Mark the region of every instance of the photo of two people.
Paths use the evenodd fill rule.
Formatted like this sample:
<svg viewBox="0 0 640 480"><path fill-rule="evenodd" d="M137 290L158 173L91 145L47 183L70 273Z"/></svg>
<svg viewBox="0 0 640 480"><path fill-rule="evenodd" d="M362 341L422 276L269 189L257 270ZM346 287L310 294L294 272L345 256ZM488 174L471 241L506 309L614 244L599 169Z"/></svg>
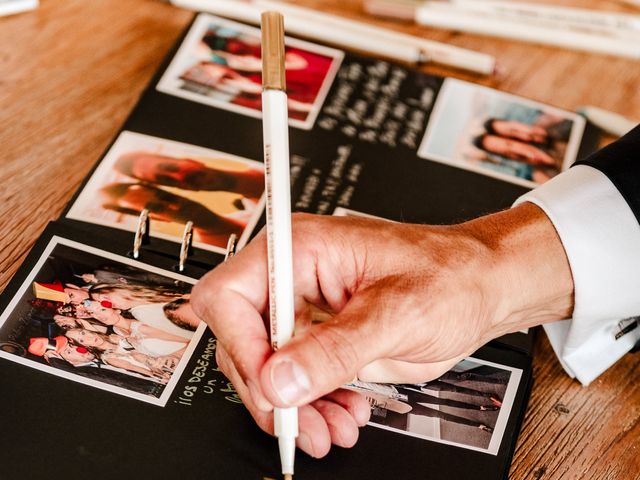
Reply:
<svg viewBox="0 0 640 480"><path fill-rule="evenodd" d="M439 94L424 137L418 152L420 157L445 163L530 187L543 183L567 168L575 161L585 122L579 115L474 84L451 79L446 79Z"/></svg>

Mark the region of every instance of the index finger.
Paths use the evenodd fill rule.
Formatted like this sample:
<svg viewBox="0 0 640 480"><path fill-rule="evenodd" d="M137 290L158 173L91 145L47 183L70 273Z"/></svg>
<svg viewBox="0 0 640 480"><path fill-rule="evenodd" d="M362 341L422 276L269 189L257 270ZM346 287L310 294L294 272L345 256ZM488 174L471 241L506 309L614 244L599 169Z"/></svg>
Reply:
<svg viewBox="0 0 640 480"><path fill-rule="evenodd" d="M208 324L231 358L239 374L248 385L257 385L261 367L272 352L262 314L266 311L268 302L268 277L266 259L266 244L264 235L260 235L239 253L204 276L193 289L191 301L194 312Z"/></svg>

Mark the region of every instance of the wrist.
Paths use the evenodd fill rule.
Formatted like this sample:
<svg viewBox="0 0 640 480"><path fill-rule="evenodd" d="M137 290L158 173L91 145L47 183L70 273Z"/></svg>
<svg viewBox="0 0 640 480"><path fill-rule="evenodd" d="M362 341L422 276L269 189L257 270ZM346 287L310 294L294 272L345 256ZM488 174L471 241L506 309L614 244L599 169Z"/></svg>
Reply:
<svg viewBox="0 0 640 480"><path fill-rule="evenodd" d="M495 300L495 313L488 318L487 334L492 338L541 324L569 318L573 310L573 278L563 245L552 223L543 211L532 203L524 203L516 207L463 224L486 247L489 260L484 286L487 297Z"/></svg>

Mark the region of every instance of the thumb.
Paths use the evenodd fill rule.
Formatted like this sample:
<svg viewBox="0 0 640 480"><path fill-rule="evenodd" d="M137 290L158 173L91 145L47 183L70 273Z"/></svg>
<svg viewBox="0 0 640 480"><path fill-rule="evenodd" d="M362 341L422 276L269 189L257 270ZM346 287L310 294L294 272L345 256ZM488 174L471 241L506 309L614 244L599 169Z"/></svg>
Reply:
<svg viewBox="0 0 640 480"><path fill-rule="evenodd" d="M418 363L408 362L386 358L377 360L370 364L365 366L357 373L358 379L364 382L383 383L420 383L438 378L448 371L468 355L463 355L458 357L444 361L429 363Z"/></svg>
<svg viewBox="0 0 640 480"><path fill-rule="evenodd" d="M367 310L355 304L367 303L353 299L344 310L330 320L318 325L314 325L301 336L296 337L270 357L261 370L260 379L264 394L274 405L281 407L305 405L353 380L360 368L385 354L385 348L375 325L376 321L367 315Z"/></svg>

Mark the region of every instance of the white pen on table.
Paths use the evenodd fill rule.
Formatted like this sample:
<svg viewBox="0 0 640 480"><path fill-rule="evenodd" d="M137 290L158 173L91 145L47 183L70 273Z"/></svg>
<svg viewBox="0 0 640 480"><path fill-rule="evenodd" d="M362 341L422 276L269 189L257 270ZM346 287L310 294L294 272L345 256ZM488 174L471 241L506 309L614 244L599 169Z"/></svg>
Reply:
<svg viewBox="0 0 640 480"><path fill-rule="evenodd" d="M277 9L287 16L288 22L291 17L304 19L327 27L319 30L330 32L352 32L369 45L386 45L393 48L403 45L411 46L418 49L424 56L423 63L430 62L468 70L487 75L493 75L497 73L497 67L495 58L487 54L455 46L450 44L439 42L352 20L283 2L278 0L251 0L255 4L266 8Z"/></svg>
<svg viewBox="0 0 640 480"><path fill-rule="evenodd" d="M261 14L262 40L262 99L266 202L270 329L272 349L277 350L292 338L294 326L294 308L291 217L290 184L288 133L288 115L285 74L284 26L282 14L269 10ZM295 443L298 435L298 407L274 408L274 432L278 440L282 470L285 480L291 480L294 472Z"/></svg>
<svg viewBox="0 0 640 480"><path fill-rule="evenodd" d="M548 4L517 2L506 0L449 0L447 3L474 10L508 16L517 19L545 22L559 26L572 26L580 28L586 31L590 31L622 35L627 34L636 36L640 34L640 15L634 14L584 8L566 7Z"/></svg>
<svg viewBox="0 0 640 480"><path fill-rule="evenodd" d="M467 70L486 75L496 74L498 70L494 56L448 44L406 34L368 24L323 13L314 10L280 2L261 0L169 0L174 6L207 12L245 22L257 24L260 19L260 14L265 8L283 10L287 16L287 31L314 40L412 64L420 64L431 62Z"/></svg>
<svg viewBox="0 0 640 480"><path fill-rule="evenodd" d="M492 0L467 1L463 0L418 2L414 1L384 0L366 0L365 8L370 14L384 17L411 20L420 25L535 43L640 60L640 32L637 28L638 15L607 13L578 9L551 7L537 7L530 4L514 4Z"/></svg>

